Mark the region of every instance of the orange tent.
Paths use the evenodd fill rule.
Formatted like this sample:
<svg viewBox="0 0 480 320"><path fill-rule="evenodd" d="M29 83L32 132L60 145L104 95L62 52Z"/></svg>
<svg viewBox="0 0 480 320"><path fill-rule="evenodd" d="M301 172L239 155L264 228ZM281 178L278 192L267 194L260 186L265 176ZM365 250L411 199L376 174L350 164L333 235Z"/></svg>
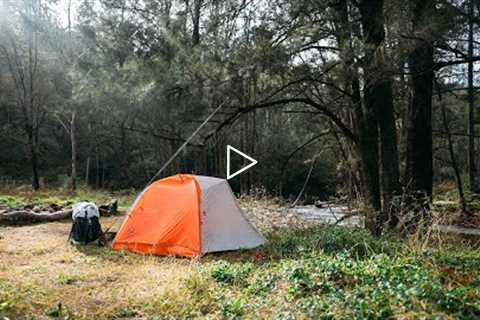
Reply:
<svg viewBox="0 0 480 320"><path fill-rule="evenodd" d="M155 182L149 186L138 196L117 235L113 243L113 249L124 249L143 254L186 256L190 257L197 256L210 252L232 250L243 248L253 248L266 242L263 238L247 220L235 199L227 181L222 179L210 177L189 175L176 175Z"/></svg>

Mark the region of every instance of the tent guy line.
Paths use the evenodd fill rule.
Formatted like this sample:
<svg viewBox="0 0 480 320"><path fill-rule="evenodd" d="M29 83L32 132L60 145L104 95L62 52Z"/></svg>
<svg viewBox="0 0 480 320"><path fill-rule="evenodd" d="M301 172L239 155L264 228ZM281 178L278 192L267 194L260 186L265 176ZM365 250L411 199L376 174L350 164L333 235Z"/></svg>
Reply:
<svg viewBox="0 0 480 320"><path fill-rule="evenodd" d="M213 117L226 103L228 101L228 97L200 124L197 128L184 142L177 150L165 163L157 172L148 182L145 187L145 188L152 184L168 166L180 153L188 144L198 133Z"/></svg>

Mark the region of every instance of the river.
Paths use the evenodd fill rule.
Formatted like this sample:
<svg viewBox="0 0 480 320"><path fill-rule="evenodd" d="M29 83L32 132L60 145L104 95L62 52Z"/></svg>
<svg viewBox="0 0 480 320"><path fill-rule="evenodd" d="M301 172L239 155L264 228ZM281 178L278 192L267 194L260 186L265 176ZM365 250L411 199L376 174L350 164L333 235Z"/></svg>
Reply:
<svg viewBox="0 0 480 320"><path fill-rule="evenodd" d="M337 222L338 220L345 219L338 223L339 225L360 227L364 226L364 218L358 215L352 216L344 219L344 215L351 213L351 209L345 206L337 205L331 205L333 206L319 208L313 205L307 206L297 206L290 209L290 211L304 219L309 220L318 220L319 222L332 224Z"/></svg>

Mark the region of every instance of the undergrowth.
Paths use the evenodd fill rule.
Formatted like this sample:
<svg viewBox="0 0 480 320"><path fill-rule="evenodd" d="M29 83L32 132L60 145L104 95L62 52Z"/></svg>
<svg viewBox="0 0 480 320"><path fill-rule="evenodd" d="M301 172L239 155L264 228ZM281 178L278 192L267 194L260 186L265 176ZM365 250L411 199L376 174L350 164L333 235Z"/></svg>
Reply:
<svg viewBox="0 0 480 320"><path fill-rule="evenodd" d="M256 252L265 258L259 262L230 261L226 259L218 259L203 273L206 286L213 280L220 310L223 303L229 303L226 298L246 302L242 312L252 314L262 312L269 318L361 319L412 318L475 319L480 318L480 253L466 248L417 251L397 240L391 239L375 239L361 230L352 230L340 227L317 226L304 230L284 231L270 237L271 243L262 252Z"/></svg>
<svg viewBox="0 0 480 320"><path fill-rule="evenodd" d="M23 186L12 188L8 188L3 185L0 189L0 206L4 206L12 208L21 208L27 206L33 206L46 207L52 204L67 206L73 203L83 201L91 201L100 205L108 202L113 198L119 199L119 206L120 210L126 210L136 196L134 190L130 190L114 192L110 192L103 190L95 190L85 187L79 187L75 193L68 190L45 188L39 191L33 192L30 188Z"/></svg>
<svg viewBox="0 0 480 320"><path fill-rule="evenodd" d="M82 313L80 306L64 306L59 311L57 304L44 307L44 315L50 318L103 318L107 319L143 317L148 319L211 318L334 319L386 319L390 318L407 319L478 319L480 315L480 252L467 248L435 248L419 251L394 238L375 239L364 231L331 226L314 226L306 229L281 230L268 234L269 244L256 250L207 255L199 260L200 267L179 283L179 289L140 301L128 301L111 310L109 314L101 313L95 316ZM15 281L2 279L0 283L0 314L17 315L27 310L23 298L42 288L16 288L11 284ZM126 265L137 262L119 253L106 250L95 250L96 255L123 256L117 261ZM63 285L75 285L80 278L61 274L56 281ZM166 259L151 256L149 259Z"/></svg>
<svg viewBox="0 0 480 320"><path fill-rule="evenodd" d="M480 253L477 248L458 242L435 241L433 245L417 244L400 239L393 235L375 239L364 230L335 226L314 225L309 227L288 227L272 229L264 234L269 243L257 249L206 255L196 260L165 257L145 257L98 247L72 248L58 238L58 232L49 235L54 250L34 248L24 252L16 252L18 259L2 249L5 239L0 241L0 315L12 319L188 319L197 318L222 319L480 319ZM7 193L0 197L0 204L19 206L29 203L45 204L49 202L74 201L86 199L101 202L109 199L113 194L81 190L75 196L59 193L36 194L21 192L14 197ZM82 299L66 299L64 292L73 293ZM128 205L132 195L123 195L124 205ZM12 262L8 265L2 263L2 257L8 257ZM27 268L24 272L11 273L14 268ZM57 263L57 271L49 271L50 264ZM50 277L46 282L41 270ZM10 274L20 274L23 278L16 278Z"/></svg>

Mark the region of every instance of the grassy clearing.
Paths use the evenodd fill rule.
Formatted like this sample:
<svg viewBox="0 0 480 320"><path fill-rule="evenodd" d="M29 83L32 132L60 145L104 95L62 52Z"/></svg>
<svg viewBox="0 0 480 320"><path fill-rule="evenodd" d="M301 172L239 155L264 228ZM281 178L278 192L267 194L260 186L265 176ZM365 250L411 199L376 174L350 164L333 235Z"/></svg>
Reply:
<svg viewBox="0 0 480 320"><path fill-rule="evenodd" d="M75 249L65 243L68 224L57 223L4 230L0 250L0 313L12 318L108 319L142 317L154 319L199 318L272 318L376 319L393 318L412 319L416 318L473 319L480 317L480 252L464 248L417 251L391 240L375 240L360 230L353 232L345 228L314 226L300 230L280 230L268 235L271 242L264 248L244 252L210 255L196 260L139 256L123 252L113 252L106 248L90 247Z"/></svg>
<svg viewBox="0 0 480 320"><path fill-rule="evenodd" d="M208 255L199 259L179 259L168 257L146 257L92 246L76 249L66 244L69 222L0 229L0 314L11 319L167 319L192 318L227 319L241 318L310 319L478 319L480 315L480 253L478 249L459 244L417 249L422 246L403 242L393 237L374 239L364 231L337 227L299 224L282 227L284 220L279 228L268 228L264 223L259 225L269 240L268 246L254 250ZM281 211L278 203L244 199L243 204L249 208L250 215L272 215L280 220ZM104 227L113 224L119 218L109 217L102 220ZM268 220L257 216L253 221L257 223Z"/></svg>

